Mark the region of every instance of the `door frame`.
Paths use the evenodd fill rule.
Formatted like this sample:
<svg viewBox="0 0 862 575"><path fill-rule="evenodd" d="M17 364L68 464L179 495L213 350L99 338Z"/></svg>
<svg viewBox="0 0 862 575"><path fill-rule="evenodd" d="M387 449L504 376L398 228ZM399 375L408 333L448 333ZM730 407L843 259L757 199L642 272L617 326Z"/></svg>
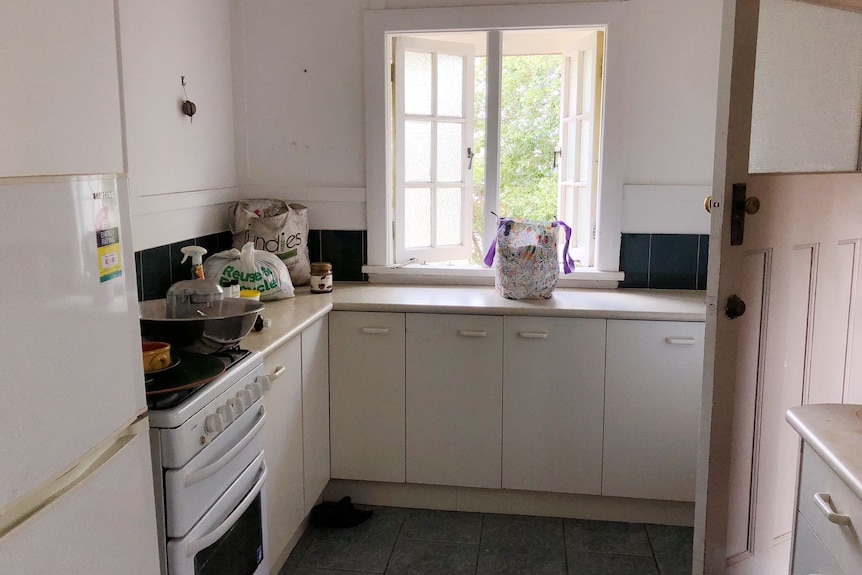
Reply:
<svg viewBox="0 0 862 575"><path fill-rule="evenodd" d="M721 574L726 570L726 544L728 517L728 489L738 330L737 324L723 314L723 302L740 288L742 246L730 247L730 212L729 208L733 183L747 182L759 8L760 0L723 0L717 99L715 158L713 179L709 258L706 297L706 324L701 419L698 454L693 561L693 574Z"/></svg>

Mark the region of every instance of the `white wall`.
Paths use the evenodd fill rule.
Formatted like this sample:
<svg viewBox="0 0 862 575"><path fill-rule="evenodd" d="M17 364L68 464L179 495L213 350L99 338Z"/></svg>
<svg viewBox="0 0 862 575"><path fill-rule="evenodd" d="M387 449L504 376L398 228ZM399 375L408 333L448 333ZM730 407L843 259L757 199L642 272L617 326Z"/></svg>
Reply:
<svg viewBox="0 0 862 575"><path fill-rule="evenodd" d="M751 131L750 171L759 173L778 172L843 171L856 170L859 147L862 94L862 15L789 0L762 0L758 35Z"/></svg>
<svg viewBox="0 0 862 575"><path fill-rule="evenodd" d="M243 196L269 196L302 201L310 205L310 227L329 229L365 229L365 149L362 25L362 10L531 3L495 0L342 0L322 3L315 0L239 0L235 26L243 36L233 49L242 58L233 72L243 92L236 94L240 188ZM702 0L630 0L637 12L633 31L627 103L627 149L607 151L626 155L624 179L626 189L623 212L624 232L679 232L677 222L687 221L687 233L708 233L708 219L701 215L704 195L708 195L712 177L720 15L719 3ZM664 204L651 219L642 218L640 206L656 202Z"/></svg>

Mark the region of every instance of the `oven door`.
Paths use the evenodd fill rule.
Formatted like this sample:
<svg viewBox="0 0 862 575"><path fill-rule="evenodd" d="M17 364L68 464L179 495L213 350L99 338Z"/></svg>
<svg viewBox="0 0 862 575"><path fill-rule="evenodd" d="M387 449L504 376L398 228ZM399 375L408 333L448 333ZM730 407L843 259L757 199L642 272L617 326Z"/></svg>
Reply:
<svg viewBox="0 0 862 575"><path fill-rule="evenodd" d="M186 536L168 540L168 575L266 575L269 570L265 510L266 504L264 486L267 474L263 453L261 452Z"/></svg>
<svg viewBox="0 0 862 575"><path fill-rule="evenodd" d="M262 430L267 414L260 398L255 403L199 453L180 469L169 469L165 473L166 527L168 537L183 537L241 473L263 449Z"/></svg>

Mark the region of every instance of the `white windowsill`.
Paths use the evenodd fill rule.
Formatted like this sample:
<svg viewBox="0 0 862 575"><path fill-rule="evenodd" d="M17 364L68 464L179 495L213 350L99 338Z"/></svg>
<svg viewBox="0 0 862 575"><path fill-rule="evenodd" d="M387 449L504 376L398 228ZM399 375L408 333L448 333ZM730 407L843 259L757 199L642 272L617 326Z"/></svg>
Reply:
<svg viewBox="0 0 862 575"><path fill-rule="evenodd" d="M362 267L362 272L369 275L369 283L396 284L472 285L494 285L494 268L471 268L436 264L411 264L398 267L366 265ZM578 268L569 274L560 273L557 285L562 288L581 288L614 289L624 278L624 272L599 271L592 268Z"/></svg>

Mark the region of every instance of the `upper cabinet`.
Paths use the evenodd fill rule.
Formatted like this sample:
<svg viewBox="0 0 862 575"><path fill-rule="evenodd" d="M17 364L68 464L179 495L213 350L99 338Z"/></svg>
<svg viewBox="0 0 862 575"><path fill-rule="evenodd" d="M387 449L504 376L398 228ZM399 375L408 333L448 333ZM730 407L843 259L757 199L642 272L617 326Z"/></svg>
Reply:
<svg viewBox="0 0 862 575"><path fill-rule="evenodd" d="M231 16L229 0L118 0L127 157L136 250L227 229L227 210L223 204L237 199L235 158L231 45ZM191 118L183 114L181 107L186 98L196 105L196 113ZM205 224L213 229L194 227Z"/></svg>
<svg viewBox="0 0 862 575"><path fill-rule="evenodd" d="M65 10L49 0L31 0L0 3L0 111L0 177L123 172L122 137L114 5L113 0L93 0L81 3L64 3Z"/></svg>
<svg viewBox="0 0 862 575"><path fill-rule="evenodd" d="M818 3L846 9L839 9L791 0L761 0L753 99L749 171L753 173L856 171L860 169L860 126L862 119L862 14L850 11L862 9L860 0L819 0Z"/></svg>

